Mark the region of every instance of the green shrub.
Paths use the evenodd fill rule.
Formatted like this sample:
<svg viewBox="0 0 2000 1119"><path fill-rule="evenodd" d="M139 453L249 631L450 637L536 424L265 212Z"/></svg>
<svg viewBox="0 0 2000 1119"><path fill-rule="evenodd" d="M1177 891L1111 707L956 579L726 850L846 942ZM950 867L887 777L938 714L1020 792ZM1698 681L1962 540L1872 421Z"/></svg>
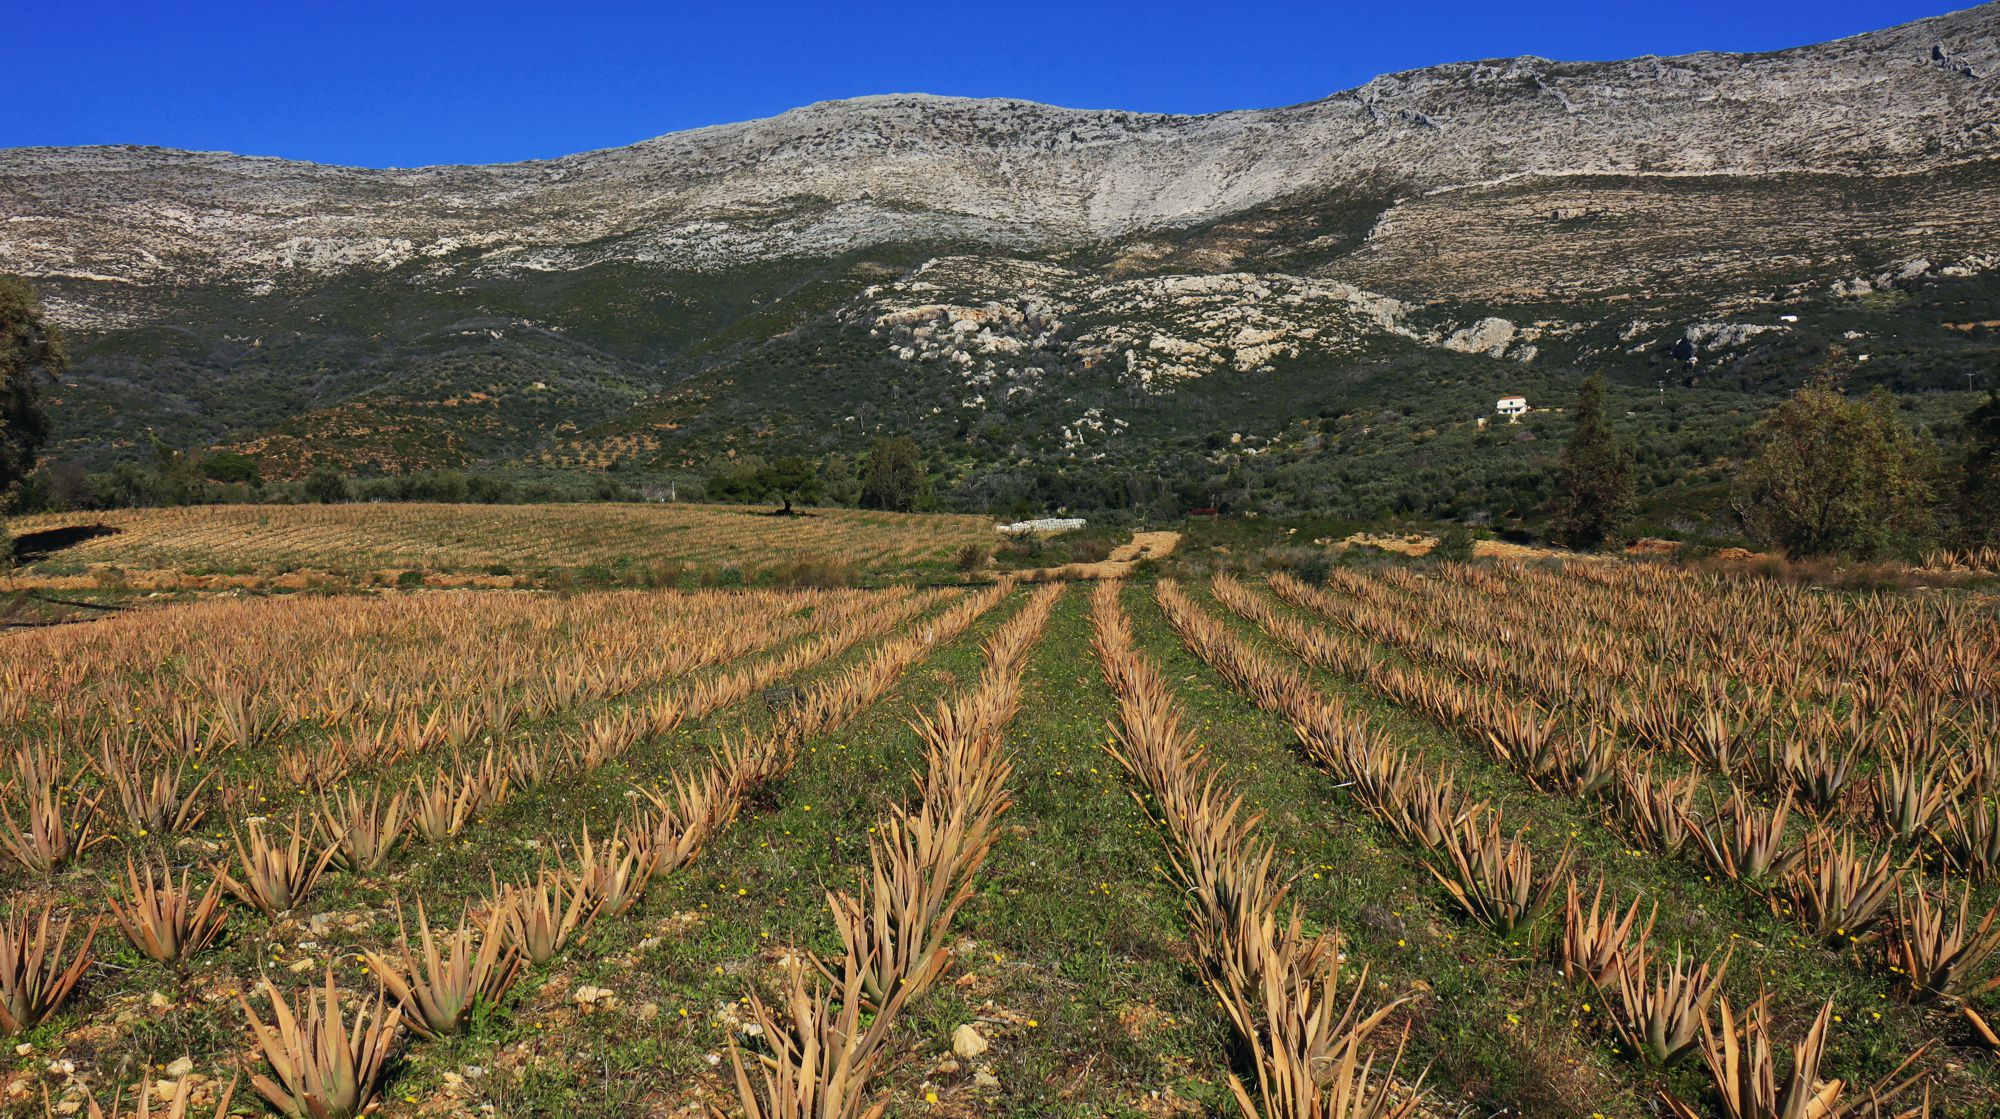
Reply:
<svg viewBox="0 0 2000 1119"><path fill-rule="evenodd" d="M1106 560L1112 551L1114 546L1110 540L1100 537L1082 537L1070 542L1067 548L1069 562L1078 563L1097 563Z"/></svg>
<svg viewBox="0 0 2000 1119"><path fill-rule="evenodd" d="M654 589L671 589L679 587L687 574L682 564L675 562L668 562L645 565L636 569L629 580L637 585Z"/></svg>
<svg viewBox="0 0 2000 1119"><path fill-rule="evenodd" d="M1265 549L1259 558L1264 569L1283 571L1308 584L1317 585L1325 583L1337 563L1336 554L1325 547L1281 546Z"/></svg>
<svg viewBox="0 0 2000 1119"><path fill-rule="evenodd" d="M1441 534L1430 555L1441 561L1469 562L1474 558L1477 536L1471 529L1461 525L1453 525Z"/></svg>
<svg viewBox="0 0 2000 1119"><path fill-rule="evenodd" d="M772 583L778 587L827 589L853 586L856 581L855 568L850 561L840 558L820 556L807 556L789 561L769 570L769 575Z"/></svg>

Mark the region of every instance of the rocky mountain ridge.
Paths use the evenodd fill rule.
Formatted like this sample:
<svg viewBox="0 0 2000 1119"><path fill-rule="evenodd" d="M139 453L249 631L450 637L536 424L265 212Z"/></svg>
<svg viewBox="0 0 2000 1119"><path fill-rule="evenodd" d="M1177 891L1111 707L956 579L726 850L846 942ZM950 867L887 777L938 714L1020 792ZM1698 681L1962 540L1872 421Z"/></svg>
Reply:
<svg viewBox="0 0 2000 1119"><path fill-rule="evenodd" d="M506 165L378 170L146 148L0 149L0 270L28 275L83 344L58 417L65 453L116 454L158 432L254 450L282 475L329 455L345 466L388 471L561 453L594 469L647 456L684 464L733 438L684 447L699 407L759 426L726 398L782 370L927 403L925 415L1001 415L1028 406L1116 430L1122 392L1168 399L1209 377L1229 384L1422 352L1524 363L1640 362L1687 336L1719 360L1756 360L1792 332L1781 318L1986 271L2000 255L2000 3L1792 51L1587 62L1524 58L1458 63L1393 74L1307 105L1191 116L1066 109L1019 101L890 95L839 101L559 159Z"/></svg>
<svg viewBox="0 0 2000 1119"><path fill-rule="evenodd" d="M1184 227L1291 196L1372 186L1432 204L1441 195L1557 176L1764 176L1800 172L1863 176L1922 172L1991 156L2000 148L2000 19L1992 5L1832 43L1760 55L1701 54L1597 64L1526 58L1452 64L1392 75L1308 105L1188 117L1063 109L1026 102L892 95L817 104L761 121L705 128L563 159L495 166L370 170L226 155L130 148L16 149L0 152L0 267L31 276L136 284L201 279L260 285L323 272L430 262L440 269L547 270L618 258L696 269L788 256L821 256L897 239L961 240L1019 249L1043 249Z"/></svg>

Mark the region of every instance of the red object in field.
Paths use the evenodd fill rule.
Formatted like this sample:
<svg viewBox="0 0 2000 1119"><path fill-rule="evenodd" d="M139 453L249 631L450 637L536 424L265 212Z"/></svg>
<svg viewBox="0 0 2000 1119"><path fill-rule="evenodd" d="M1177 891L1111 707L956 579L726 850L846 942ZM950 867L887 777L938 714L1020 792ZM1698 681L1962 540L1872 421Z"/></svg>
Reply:
<svg viewBox="0 0 2000 1119"><path fill-rule="evenodd" d="M1204 507L1191 510L1189 514L1190 517L1205 517L1214 518L1219 516L1219 509L1215 507Z"/></svg>

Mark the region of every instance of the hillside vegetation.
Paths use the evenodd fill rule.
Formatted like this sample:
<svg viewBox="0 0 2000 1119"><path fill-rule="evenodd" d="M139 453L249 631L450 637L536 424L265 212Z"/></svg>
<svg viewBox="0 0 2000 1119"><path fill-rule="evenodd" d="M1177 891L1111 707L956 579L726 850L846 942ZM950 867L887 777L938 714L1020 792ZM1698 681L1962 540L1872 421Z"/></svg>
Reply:
<svg viewBox="0 0 2000 1119"><path fill-rule="evenodd" d="M321 467L368 476L460 469L541 482L584 475L689 493L743 454L852 461L881 436L917 437L938 470L938 503L981 512L1331 507L1361 519L1396 512L1509 521L1536 490L1542 447L1478 445L1474 424L1504 391L1559 408L1587 372L1607 372L1640 444L1647 492L1696 523L1726 514L1711 492L1741 431L1820 366L1846 361L1850 388L1890 387L1922 415L1943 415L1994 384L1993 266L1999 258L2000 7L1988 6L1792 51L1577 63L1518 57L1398 73L1303 106L1186 117L919 96L863 98L546 162L383 171L131 147L0 151L0 268L29 277L73 336L77 361L54 396L53 470L66 476L176 450L246 453L268 480L299 480Z"/></svg>

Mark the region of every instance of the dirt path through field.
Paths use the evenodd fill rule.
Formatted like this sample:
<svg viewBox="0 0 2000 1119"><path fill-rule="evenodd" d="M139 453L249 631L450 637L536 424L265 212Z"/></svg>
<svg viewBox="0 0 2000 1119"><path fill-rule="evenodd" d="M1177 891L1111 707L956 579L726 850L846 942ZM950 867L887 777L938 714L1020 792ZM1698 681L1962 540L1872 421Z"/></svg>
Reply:
<svg viewBox="0 0 2000 1119"><path fill-rule="evenodd" d="M1095 580L1127 577L1141 560L1166 556L1174 551L1181 538L1181 533L1170 531L1142 531L1134 533L1132 540L1113 549L1107 559L1093 563L1083 563L1019 572L1016 577L1027 581L1064 580Z"/></svg>

